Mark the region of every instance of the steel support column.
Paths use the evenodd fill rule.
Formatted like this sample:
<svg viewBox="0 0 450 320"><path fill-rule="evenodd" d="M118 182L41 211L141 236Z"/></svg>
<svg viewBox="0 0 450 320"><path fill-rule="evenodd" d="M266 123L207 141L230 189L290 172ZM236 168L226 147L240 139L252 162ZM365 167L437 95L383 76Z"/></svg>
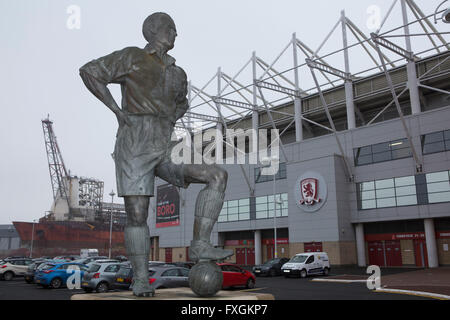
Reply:
<svg viewBox="0 0 450 320"><path fill-rule="evenodd" d="M299 86L298 64L297 47L297 42L296 33L293 33L292 39L293 55L294 68L295 86L295 90L298 92L294 99L294 108L295 128L296 142L299 142L303 140L303 136L302 113L302 106L300 97Z"/></svg>
<svg viewBox="0 0 450 320"><path fill-rule="evenodd" d="M353 85L352 81L349 76L345 81L346 110L347 116L347 129L353 129L356 127L355 114L355 108L353 90ZM341 13L341 20L343 41L345 69L345 72L350 76L349 55L348 50L347 33L345 12L344 9Z"/></svg>
<svg viewBox="0 0 450 320"><path fill-rule="evenodd" d="M415 63L414 59L409 59L407 63L407 73L408 83L407 85L409 90L410 96L411 110L412 114L416 114L421 112L419 90ZM410 33L408 22L406 0L401 0L401 4L403 20L406 48L407 51L412 52Z"/></svg>

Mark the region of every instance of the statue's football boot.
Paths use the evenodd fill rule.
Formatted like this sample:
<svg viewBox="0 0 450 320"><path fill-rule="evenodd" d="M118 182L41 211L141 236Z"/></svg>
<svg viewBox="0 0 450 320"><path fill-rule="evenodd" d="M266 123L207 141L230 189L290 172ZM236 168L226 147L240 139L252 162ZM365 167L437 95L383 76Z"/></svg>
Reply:
<svg viewBox="0 0 450 320"><path fill-rule="evenodd" d="M233 255L234 254L233 250L226 250L219 248L214 248L209 242L201 240L193 240L189 249L189 258L194 262L201 262L215 260L213 261L219 260L223 260Z"/></svg>

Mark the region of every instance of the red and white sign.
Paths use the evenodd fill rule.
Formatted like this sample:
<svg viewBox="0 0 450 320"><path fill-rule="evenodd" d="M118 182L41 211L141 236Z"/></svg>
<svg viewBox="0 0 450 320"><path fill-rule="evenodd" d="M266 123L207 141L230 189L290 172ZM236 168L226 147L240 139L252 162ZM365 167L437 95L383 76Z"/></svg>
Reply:
<svg viewBox="0 0 450 320"><path fill-rule="evenodd" d="M321 200L318 196L318 189L319 187L318 180L314 178L308 178L301 180L300 185L302 199L300 200L300 204L313 205L321 201Z"/></svg>

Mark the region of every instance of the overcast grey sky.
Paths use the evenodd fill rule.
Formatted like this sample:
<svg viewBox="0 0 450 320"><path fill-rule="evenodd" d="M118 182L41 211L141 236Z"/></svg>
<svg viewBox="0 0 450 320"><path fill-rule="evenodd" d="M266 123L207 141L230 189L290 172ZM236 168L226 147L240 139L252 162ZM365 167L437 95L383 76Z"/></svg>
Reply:
<svg viewBox="0 0 450 320"><path fill-rule="evenodd" d="M110 155L113 150L117 125L114 115L85 89L78 73L78 68L88 61L128 46L144 47L145 43L141 33L142 22L150 13L163 10L172 16L179 32L174 48L170 53L197 87L202 87L213 75L219 66L231 75L237 72L250 57L253 50L265 61L271 62L290 40L293 32L297 32L297 37L312 48L316 49L340 17L340 10L345 9L346 15L367 34L374 31L368 28L373 15L367 10L375 4L383 17L392 4L392 0L359 0L271 1L229 0L225 1L205 0L186 1L170 0L159 1L145 0L112 1L105 0L0 0L0 37L2 44L0 55L2 75L0 79L1 94L0 99L2 122L0 129L0 199L1 207L0 224L15 221L30 221L41 217L51 206L52 194L41 124L41 120L50 114L66 166L73 174L100 179L105 182L105 201L109 201L108 192L116 190L113 161ZM80 29L69 29L66 24L70 16L67 10L72 4L80 8ZM324 54L338 49L343 43L338 31L320 52ZM397 4L383 31L401 25L400 5ZM441 0L415 0L426 14L432 14ZM352 68L370 67L369 59L356 56L351 60ZM428 47L420 41L414 45ZM449 28L441 23L440 30ZM339 66L343 65L342 59L336 62ZM354 43L353 38L349 37L349 43ZM118 92L116 87L114 93L117 98Z"/></svg>

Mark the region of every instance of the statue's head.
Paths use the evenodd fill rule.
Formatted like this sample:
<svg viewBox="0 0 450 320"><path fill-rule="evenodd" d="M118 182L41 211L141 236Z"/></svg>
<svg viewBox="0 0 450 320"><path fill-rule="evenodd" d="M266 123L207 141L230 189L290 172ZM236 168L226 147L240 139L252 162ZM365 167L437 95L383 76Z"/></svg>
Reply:
<svg viewBox="0 0 450 320"><path fill-rule="evenodd" d="M174 46L175 39L177 35L175 24L172 18L168 14L160 12L152 14L146 18L143 24L143 34L148 43L153 44L157 44L165 46L169 50L173 48Z"/></svg>

